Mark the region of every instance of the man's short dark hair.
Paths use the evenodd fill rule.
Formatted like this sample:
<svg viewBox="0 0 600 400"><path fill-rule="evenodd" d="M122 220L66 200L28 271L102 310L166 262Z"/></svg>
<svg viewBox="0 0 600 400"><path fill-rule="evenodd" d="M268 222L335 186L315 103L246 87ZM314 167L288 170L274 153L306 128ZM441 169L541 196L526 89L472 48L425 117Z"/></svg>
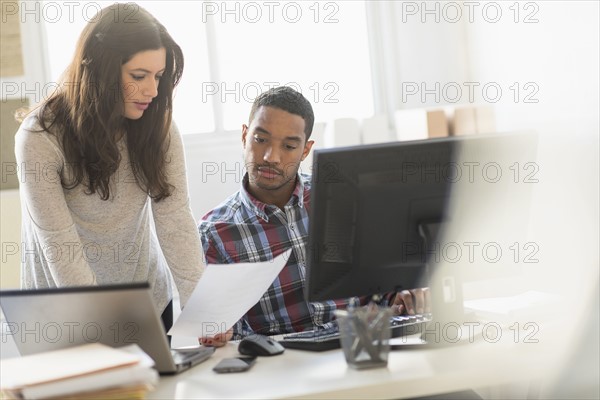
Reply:
<svg viewBox="0 0 600 400"><path fill-rule="evenodd" d="M314 124L314 115L312 107L310 103L303 95L292 88L287 86L279 86L262 93L256 98L252 106L249 118L249 124L253 119L255 114L258 109L263 106L276 108L302 117L305 122L305 132L307 141L310 138Z"/></svg>

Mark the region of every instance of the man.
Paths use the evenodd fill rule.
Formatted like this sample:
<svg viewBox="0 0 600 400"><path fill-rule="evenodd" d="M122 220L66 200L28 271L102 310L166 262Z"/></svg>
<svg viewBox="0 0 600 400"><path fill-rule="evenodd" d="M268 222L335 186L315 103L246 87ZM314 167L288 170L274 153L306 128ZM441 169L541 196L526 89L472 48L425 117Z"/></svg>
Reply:
<svg viewBox="0 0 600 400"><path fill-rule="evenodd" d="M263 93L257 97L250 112L249 125L242 125L242 141L247 172L243 179L242 188L201 219L199 229L207 262L215 264L268 261L289 249L293 250L285 267L260 300L234 327L234 338L238 339L253 333L270 335L330 327L334 318L334 310L348 306L348 299L309 303L304 300L306 253L310 199L310 177L299 172L300 164L308 155L314 143L310 138L314 123L313 108L302 94L288 87L277 87ZM426 291L405 292L388 298L397 313L424 312Z"/></svg>

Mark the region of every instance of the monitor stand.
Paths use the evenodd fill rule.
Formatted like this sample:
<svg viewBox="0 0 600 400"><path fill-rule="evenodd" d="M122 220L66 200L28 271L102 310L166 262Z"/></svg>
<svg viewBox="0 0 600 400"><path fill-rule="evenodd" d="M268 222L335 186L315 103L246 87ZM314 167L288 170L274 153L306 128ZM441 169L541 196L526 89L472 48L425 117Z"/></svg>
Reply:
<svg viewBox="0 0 600 400"><path fill-rule="evenodd" d="M431 304L432 318L421 331L420 338L400 344L392 346L392 350L429 347L437 348L464 343L464 334L469 327L465 317L463 303L462 282L459 265L442 262L436 262L436 257L428 257L424 276L423 285L429 287L431 298ZM445 222L436 221L434 222L424 222L419 225L419 233L423 239L426 256L430 256L440 249L439 238L443 236Z"/></svg>
<svg viewBox="0 0 600 400"><path fill-rule="evenodd" d="M419 232L423 240L427 258L421 286L429 288L431 300L431 320L415 334L403 338L399 341L394 339L389 350L404 350L430 348L440 348L473 342L475 328L480 324L469 318L465 313L463 302L463 291L460 265L447 262L439 262L440 258L433 257L436 251L440 252L441 245L438 240L444 237L446 222L434 221L419 223Z"/></svg>

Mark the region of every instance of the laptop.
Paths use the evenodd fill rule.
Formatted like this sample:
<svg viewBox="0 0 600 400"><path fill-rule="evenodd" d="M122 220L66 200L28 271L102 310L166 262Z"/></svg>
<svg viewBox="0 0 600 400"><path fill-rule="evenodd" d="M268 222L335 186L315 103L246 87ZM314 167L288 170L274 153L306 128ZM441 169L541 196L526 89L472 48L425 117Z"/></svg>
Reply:
<svg viewBox="0 0 600 400"><path fill-rule="evenodd" d="M0 305L6 319L5 331L7 335L12 337L20 354L27 355L94 342L98 342L114 347L137 344L155 361L155 367L160 374L177 374L208 359L216 350L212 347L187 348L183 351L172 350L169 345L162 321L154 305L149 284L145 283L101 286L75 287L31 290L12 290L0 291Z"/></svg>

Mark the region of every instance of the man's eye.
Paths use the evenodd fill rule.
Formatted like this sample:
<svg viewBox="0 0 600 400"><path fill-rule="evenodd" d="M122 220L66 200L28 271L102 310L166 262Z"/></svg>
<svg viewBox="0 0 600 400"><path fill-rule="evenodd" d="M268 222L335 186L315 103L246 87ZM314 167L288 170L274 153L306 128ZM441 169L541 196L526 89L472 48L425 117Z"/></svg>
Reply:
<svg viewBox="0 0 600 400"><path fill-rule="evenodd" d="M291 145L287 145L285 146L287 150L294 150L298 147Z"/></svg>
<svg viewBox="0 0 600 400"><path fill-rule="evenodd" d="M260 143L265 143L266 141L267 140L262 138L258 137L253 138L255 139L255 142Z"/></svg>

